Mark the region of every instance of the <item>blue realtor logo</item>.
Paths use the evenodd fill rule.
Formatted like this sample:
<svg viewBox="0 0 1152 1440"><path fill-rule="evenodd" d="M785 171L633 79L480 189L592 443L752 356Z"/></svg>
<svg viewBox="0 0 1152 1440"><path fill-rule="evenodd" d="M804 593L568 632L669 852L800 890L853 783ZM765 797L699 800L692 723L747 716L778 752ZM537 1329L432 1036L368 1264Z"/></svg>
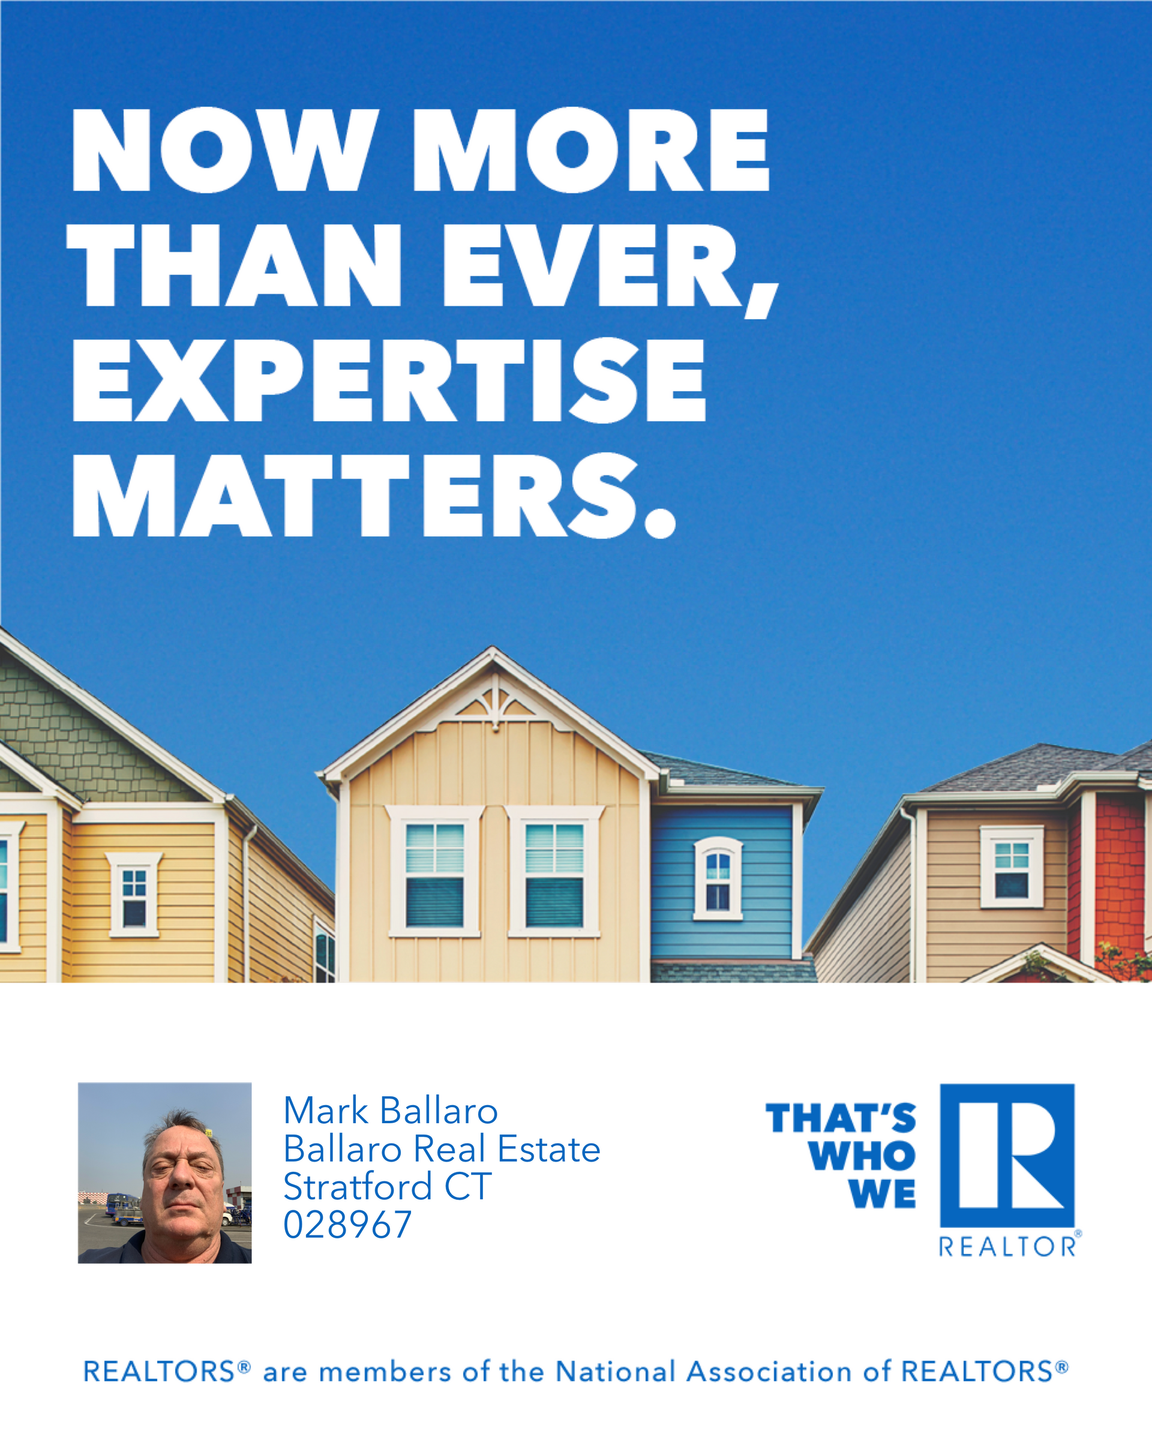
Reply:
<svg viewBox="0 0 1152 1440"><path fill-rule="evenodd" d="M1070 1227L1074 1225L1074 1085L941 1085L941 1194L940 1223L942 1227Z"/></svg>

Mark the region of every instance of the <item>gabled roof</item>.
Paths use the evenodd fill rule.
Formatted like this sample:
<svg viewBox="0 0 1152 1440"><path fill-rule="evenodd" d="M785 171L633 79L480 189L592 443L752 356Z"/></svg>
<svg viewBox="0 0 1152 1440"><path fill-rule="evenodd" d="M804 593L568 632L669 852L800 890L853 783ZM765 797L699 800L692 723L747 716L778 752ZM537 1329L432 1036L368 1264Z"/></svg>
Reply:
<svg viewBox="0 0 1152 1440"><path fill-rule="evenodd" d="M1039 942L1029 948L966 978L962 983L999 983L1024 970L1030 960L1042 961L1051 978L1083 983L1118 983L1109 975L1092 967L1044 942Z"/></svg>
<svg viewBox="0 0 1152 1440"><path fill-rule="evenodd" d="M410 734L421 728L429 716L446 710L452 700L482 683L494 672L501 672L541 703L545 713L549 711L591 743L611 754L640 777L653 782L659 778L659 771L647 757L584 712L493 645L488 648L402 710L317 774L334 794L341 782L355 777ZM497 725L517 718L514 713L490 707L489 701L478 696L467 708L466 719L482 719Z"/></svg>
<svg viewBox="0 0 1152 1440"><path fill-rule="evenodd" d="M5 630L0 629L0 647L28 670L94 717L115 734L206 800L221 804L227 797L225 793L133 726L88 692L18 641Z"/></svg>
<svg viewBox="0 0 1152 1440"><path fill-rule="evenodd" d="M1044 743L1038 743L926 787L921 793L944 792L976 792L983 793L1032 791L1039 785L1057 784L1072 772L1135 768L1117 763L1123 758L1108 752L1076 749Z"/></svg>
<svg viewBox="0 0 1152 1440"><path fill-rule="evenodd" d="M96 718L101 724L208 802L224 806L247 829L258 823L256 817L234 796L218 788L17 640L7 631L0 629L0 649L70 701ZM40 793L54 795L73 809L81 809L86 802L10 745L0 741L0 762L35 787ZM305 885L331 904L334 898L330 887L310 870L272 831L259 823L259 841L269 850Z"/></svg>

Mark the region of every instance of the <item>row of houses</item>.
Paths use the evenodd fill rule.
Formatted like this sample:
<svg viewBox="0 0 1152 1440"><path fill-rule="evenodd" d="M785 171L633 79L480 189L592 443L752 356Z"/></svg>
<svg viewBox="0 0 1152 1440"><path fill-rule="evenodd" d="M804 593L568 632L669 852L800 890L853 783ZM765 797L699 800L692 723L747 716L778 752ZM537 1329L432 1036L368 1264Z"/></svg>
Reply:
<svg viewBox="0 0 1152 1440"><path fill-rule="evenodd" d="M1141 977L1152 927L1152 742L1122 755L1039 744L903 797L807 944L801 934L804 832L823 790L635 748L492 646L317 773L337 804L335 893L235 797L203 778L9 635L0 630L0 979L21 981L108 982L566 981L688 983L942 982L1107 983Z"/></svg>

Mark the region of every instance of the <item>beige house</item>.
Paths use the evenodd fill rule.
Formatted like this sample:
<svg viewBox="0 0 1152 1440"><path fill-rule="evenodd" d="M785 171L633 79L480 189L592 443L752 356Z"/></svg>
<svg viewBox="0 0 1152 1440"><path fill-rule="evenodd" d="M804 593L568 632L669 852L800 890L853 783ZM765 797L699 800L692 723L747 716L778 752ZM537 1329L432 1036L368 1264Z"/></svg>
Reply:
<svg viewBox="0 0 1152 1440"><path fill-rule="evenodd" d="M330 979L335 971L333 893L236 798L214 786L5 632L0 630L0 981L100 983L130 981L232 982Z"/></svg>
<svg viewBox="0 0 1152 1440"><path fill-rule="evenodd" d="M903 797L808 942L821 982L1003 983L1100 982L1137 977L1131 967L1152 941L1152 743L1121 755L1038 744Z"/></svg>
<svg viewBox="0 0 1152 1440"><path fill-rule="evenodd" d="M638 751L492 646L318 773L338 803L337 874L337 979L356 981L541 981L644 982L652 980L813 981L815 974L799 954L802 832L821 790Z"/></svg>

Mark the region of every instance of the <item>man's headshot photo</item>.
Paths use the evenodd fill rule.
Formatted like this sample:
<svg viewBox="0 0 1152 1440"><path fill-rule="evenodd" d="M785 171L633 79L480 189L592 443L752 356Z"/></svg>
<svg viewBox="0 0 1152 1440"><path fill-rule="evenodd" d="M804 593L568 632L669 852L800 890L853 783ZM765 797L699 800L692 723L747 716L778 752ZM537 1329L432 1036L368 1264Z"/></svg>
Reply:
<svg viewBox="0 0 1152 1440"><path fill-rule="evenodd" d="M196 1264L251 1263L251 1184L226 1184L224 1140L230 1139L236 1148L231 1162L250 1180L250 1085L81 1085L80 1090L80 1264ZM167 1101L178 1095L187 1102L168 1105L136 1139L135 1195L127 1189L85 1186L84 1178L127 1181L124 1127L162 1093Z"/></svg>

